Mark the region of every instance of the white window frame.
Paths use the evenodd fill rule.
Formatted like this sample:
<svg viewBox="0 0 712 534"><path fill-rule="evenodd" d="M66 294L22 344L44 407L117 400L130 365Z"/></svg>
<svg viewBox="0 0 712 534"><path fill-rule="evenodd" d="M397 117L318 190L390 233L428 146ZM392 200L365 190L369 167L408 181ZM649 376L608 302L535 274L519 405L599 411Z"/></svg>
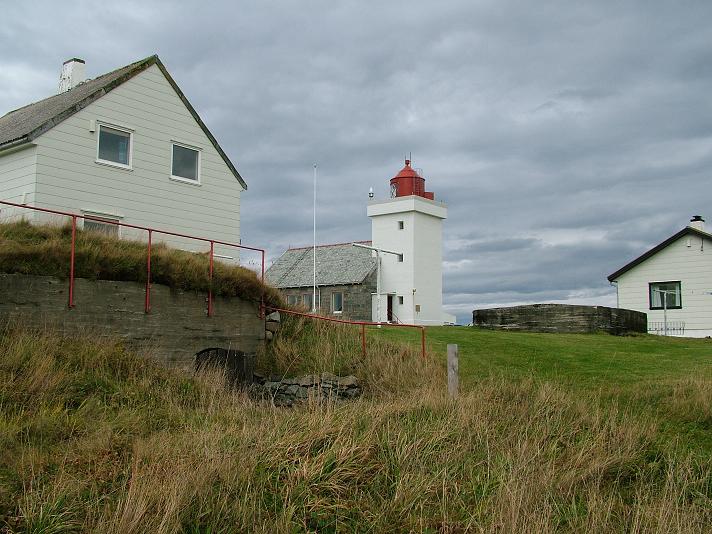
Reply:
<svg viewBox="0 0 712 534"><path fill-rule="evenodd" d="M201 176L202 174L201 170L202 164L202 148L177 141L171 139L170 148L170 179L176 181L192 185L199 186L201 185ZM198 153L197 172L197 180L193 180L185 177L177 176L173 174L173 146L177 146L195 151Z"/></svg>
<svg viewBox="0 0 712 534"><path fill-rule="evenodd" d="M108 221L114 221L120 223L124 217L120 215L112 214L101 212L85 210L81 210L82 215L99 219L104 219ZM122 225L116 225L117 231L116 237L120 239L122 236ZM85 231L84 223L86 222L83 217L81 220L81 229ZM92 221L94 220L88 222L93 222L101 224L101 221Z"/></svg>
<svg viewBox="0 0 712 534"><path fill-rule="evenodd" d="M343 314L344 302L344 292L342 291L334 291L331 295L331 305L332 313L335 315L339 315ZM337 294L341 295L341 310L335 310L334 299L335 295L337 295Z"/></svg>
<svg viewBox="0 0 712 534"><path fill-rule="evenodd" d="M404 230L404 220L399 220L398 223L398 230Z"/></svg>
<svg viewBox="0 0 712 534"><path fill-rule="evenodd" d="M134 143L134 130L123 126L96 120L97 129L96 156L95 163L126 170L132 170ZM99 148L101 136L101 127L112 129L129 134L129 144L128 165L108 160L101 159L99 156Z"/></svg>

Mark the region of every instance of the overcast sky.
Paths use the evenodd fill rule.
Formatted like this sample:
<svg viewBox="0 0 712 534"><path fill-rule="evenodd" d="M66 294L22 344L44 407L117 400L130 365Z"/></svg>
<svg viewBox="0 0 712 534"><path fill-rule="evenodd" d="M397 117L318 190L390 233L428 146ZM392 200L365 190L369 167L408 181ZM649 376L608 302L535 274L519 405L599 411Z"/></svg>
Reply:
<svg viewBox="0 0 712 534"><path fill-rule="evenodd" d="M449 217L444 226L444 297L446 309L467 323L474 308L538 301L615 305L615 293L605 276L683 227L694 213L712 218L712 1L530 1L370 2L366 1L154 2L23 2L0 0L0 114L55 93L62 60L75 56L85 59L89 78L157 52L249 185L242 202L242 242L267 247L273 260L288 246L309 245L312 237L312 163L319 163L318 239L322 244L370 238L370 222L365 213L369 186L382 198L388 195L388 180L399 171L408 152L425 175L428 188L449 205Z"/></svg>

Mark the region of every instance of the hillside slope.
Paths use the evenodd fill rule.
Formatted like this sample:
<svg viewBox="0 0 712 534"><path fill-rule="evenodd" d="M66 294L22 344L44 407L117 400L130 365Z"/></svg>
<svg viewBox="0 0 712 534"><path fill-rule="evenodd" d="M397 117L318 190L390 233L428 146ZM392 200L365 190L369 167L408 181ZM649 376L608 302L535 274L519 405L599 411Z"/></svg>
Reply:
<svg viewBox="0 0 712 534"><path fill-rule="evenodd" d="M631 413L588 392L575 394L550 382L528 379L514 381L491 376L470 383L457 403L444 398L442 377L430 375L443 369L417 357L403 360L407 372L401 375L389 366L391 379L415 377L408 387L385 396L376 389L364 399L347 404L310 404L294 409L279 409L249 400L244 394L225 392L216 377L187 377L159 367L124 350L121 345L88 339L63 339L47 333L5 332L0 335L0 525L10 532L466 532L552 532L556 531L623 532L704 532L712 522L712 473L709 463L677 448L661 446L660 422ZM699 391L680 392L693 398Z"/></svg>

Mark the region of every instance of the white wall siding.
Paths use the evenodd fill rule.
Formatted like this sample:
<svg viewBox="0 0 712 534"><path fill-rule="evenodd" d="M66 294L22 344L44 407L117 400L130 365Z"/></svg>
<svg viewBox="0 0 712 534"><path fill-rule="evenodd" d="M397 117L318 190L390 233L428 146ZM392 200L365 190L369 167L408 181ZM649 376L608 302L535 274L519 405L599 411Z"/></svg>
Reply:
<svg viewBox="0 0 712 534"><path fill-rule="evenodd" d="M374 247L404 253L404 261L399 263L394 255L384 254L382 261L382 293L395 293L393 311L401 322L420 324L443 324L445 317L442 307L442 220L448 215L444 204L413 196L407 196L380 202L369 203L367 212L372 221L372 239ZM381 298L382 319L385 318L387 298L384 294ZM399 306L397 296L403 296L404 304ZM402 231L398 227L398 221L405 223ZM415 310L419 304L420 311Z"/></svg>
<svg viewBox="0 0 712 534"><path fill-rule="evenodd" d="M240 195L242 188L212 144L158 68L153 65L36 139L37 205L75 212L87 211L116 215L124 223L151 227L223 241L237 243L240 239ZM133 133L131 170L96 163L97 150L98 122L130 129ZM172 141L199 148L201 152L200 186L170 179ZM155 241L163 239L171 245L191 250L207 252L209 245L178 238L164 238L154 234ZM216 245L216 253L238 258L238 251ZM145 232L122 231L124 237L145 238ZM96 123L95 132L90 131L91 120Z"/></svg>
<svg viewBox="0 0 712 534"><path fill-rule="evenodd" d="M36 146L30 145L18 150L0 153L0 199L6 201L17 203L26 203L32 206L35 200ZM13 207L0 205L0 222L10 222L23 218L27 220L33 220L33 215L31 211Z"/></svg>
<svg viewBox="0 0 712 534"><path fill-rule="evenodd" d="M667 310L668 321L685 321L685 336L700 337L712 335L712 240L704 239L698 236L689 235L682 237L640 264L620 276L617 281L619 307L641 311L647 313L649 323L663 321L663 310L649 310L649 282L681 281L681 309Z"/></svg>

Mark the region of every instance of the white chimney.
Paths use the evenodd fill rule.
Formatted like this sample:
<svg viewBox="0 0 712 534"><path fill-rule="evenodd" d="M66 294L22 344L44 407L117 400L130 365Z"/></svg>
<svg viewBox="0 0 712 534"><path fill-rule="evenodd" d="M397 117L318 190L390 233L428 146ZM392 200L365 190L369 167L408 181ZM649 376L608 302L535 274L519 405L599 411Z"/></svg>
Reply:
<svg viewBox="0 0 712 534"><path fill-rule="evenodd" d="M63 62L59 84L59 93L65 92L85 81L85 61L78 58L73 58Z"/></svg>
<svg viewBox="0 0 712 534"><path fill-rule="evenodd" d="M699 215L694 215L691 220L689 226L697 230L701 231L705 231L705 222L703 218Z"/></svg>

